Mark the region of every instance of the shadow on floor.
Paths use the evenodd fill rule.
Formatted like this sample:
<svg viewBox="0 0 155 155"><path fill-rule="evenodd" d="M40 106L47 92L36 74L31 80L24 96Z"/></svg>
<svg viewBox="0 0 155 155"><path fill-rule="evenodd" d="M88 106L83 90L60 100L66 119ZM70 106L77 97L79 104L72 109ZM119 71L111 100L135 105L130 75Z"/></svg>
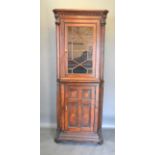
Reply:
<svg viewBox="0 0 155 155"><path fill-rule="evenodd" d="M63 143L58 143L60 144L55 143L54 139L55 137L56 131L55 129L45 128L41 128L40 133L41 133L40 138L40 147L41 155L79 155L114 155L115 149L115 130L113 129L103 129L104 143L105 144L99 145L87 143L75 143L71 142Z"/></svg>

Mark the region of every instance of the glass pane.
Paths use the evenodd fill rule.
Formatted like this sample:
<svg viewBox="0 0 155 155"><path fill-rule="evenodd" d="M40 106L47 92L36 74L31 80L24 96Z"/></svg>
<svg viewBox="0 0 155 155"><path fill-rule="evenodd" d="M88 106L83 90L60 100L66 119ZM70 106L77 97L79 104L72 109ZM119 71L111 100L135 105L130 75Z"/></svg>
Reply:
<svg viewBox="0 0 155 155"><path fill-rule="evenodd" d="M68 29L68 73L74 73L91 74L92 72L92 63L93 45L93 27L86 27L72 26L74 27L69 26Z"/></svg>

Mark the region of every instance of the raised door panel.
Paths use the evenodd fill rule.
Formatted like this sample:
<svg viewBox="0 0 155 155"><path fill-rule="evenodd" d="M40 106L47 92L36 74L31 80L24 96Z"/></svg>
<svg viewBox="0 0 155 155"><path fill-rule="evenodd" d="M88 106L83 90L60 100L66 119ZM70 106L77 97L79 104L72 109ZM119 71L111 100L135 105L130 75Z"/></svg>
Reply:
<svg viewBox="0 0 155 155"><path fill-rule="evenodd" d="M78 99L79 97L79 90L75 87L73 87L66 85L65 94L65 130L70 131L80 131L79 124L79 103Z"/></svg>
<svg viewBox="0 0 155 155"><path fill-rule="evenodd" d="M78 127L78 103L74 102L68 102L68 127L74 128L72 127Z"/></svg>
<svg viewBox="0 0 155 155"><path fill-rule="evenodd" d="M81 88L81 121L80 123L81 131L93 131L94 125L94 116L95 118L94 114L95 104L96 99L95 94L96 94L95 87L93 86L86 86Z"/></svg>
<svg viewBox="0 0 155 155"><path fill-rule="evenodd" d="M68 131L93 131L94 123L95 104L95 87L93 86L83 86L79 85L79 86L68 85L66 86L65 97L65 130Z"/></svg>

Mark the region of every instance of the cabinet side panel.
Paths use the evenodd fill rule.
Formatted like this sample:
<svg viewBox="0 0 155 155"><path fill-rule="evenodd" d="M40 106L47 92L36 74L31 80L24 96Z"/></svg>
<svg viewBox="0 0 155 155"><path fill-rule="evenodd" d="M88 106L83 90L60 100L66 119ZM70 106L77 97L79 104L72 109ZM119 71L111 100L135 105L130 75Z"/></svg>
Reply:
<svg viewBox="0 0 155 155"><path fill-rule="evenodd" d="M60 75L60 65L59 67L60 63L59 64L60 60L59 62L60 54L60 29L59 25L56 25L56 49L57 53L56 51L57 60L56 58L57 64L57 79L59 79Z"/></svg>
<svg viewBox="0 0 155 155"><path fill-rule="evenodd" d="M95 107L95 111L94 124L94 131L97 132L98 128L99 117L98 119L99 115L99 110L100 106L99 101L99 84L96 84L95 91L96 98L95 101L94 105Z"/></svg>
<svg viewBox="0 0 155 155"><path fill-rule="evenodd" d="M100 103L99 110L99 119L98 128L101 129L102 127L102 120L103 106L103 90L104 92L103 87L104 83L100 83L99 89L100 91L99 95L100 93L99 100L99 105Z"/></svg>
<svg viewBox="0 0 155 155"><path fill-rule="evenodd" d="M65 108L64 103L65 105L64 100L65 96L64 95L64 84L61 83L60 86L60 94L59 98L61 98L61 107L59 109L61 113L60 114L61 120L60 118L61 123L60 121L61 125L61 130L64 131L65 123L65 118L64 120L65 116L65 113L64 112Z"/></svg>
<svg viewBox="0 0 155 155"><path fill-rule="evenodd" d="M57 115L57 130L60 130L61 128L61 123L60 121L61 117L60 119L61 107L60 109L61 105L60 90L60 86L58 82L57 84L57 103L56 107Z"/></svg>
<svg viewBox="0 0 155 155"><path fill-rule="evenodd" d="M99 71L100 69L100 76L101 80L104 80L104 48L105 34L105 26L101 26L100 31L100 64L99 67L100 65Z"/></svg>

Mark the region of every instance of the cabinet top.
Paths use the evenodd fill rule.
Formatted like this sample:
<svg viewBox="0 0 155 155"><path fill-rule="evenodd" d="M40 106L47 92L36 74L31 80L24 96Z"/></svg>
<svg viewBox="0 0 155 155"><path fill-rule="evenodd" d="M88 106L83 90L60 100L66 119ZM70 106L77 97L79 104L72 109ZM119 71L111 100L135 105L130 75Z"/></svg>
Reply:
<svg viewBox="0 0 155 155"><path fill-rule="evenodd" d="M71 9L55 9L53 10L54 14L67 15L78 15L81 16L79 15L86 16L106 16L109 11L107 10L85 10Z"/></svg>

